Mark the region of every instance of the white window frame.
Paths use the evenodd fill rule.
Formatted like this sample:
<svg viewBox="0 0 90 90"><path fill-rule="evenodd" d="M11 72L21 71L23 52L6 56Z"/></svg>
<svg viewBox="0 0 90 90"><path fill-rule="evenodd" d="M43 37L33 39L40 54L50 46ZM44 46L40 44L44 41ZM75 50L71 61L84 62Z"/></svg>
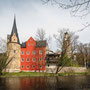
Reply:
<svg viewBox="0 0 90 90"><path fill-rule="evenodd" d="M40 65L40 69L41 68L44 66Z"/></svg>
<svg viewBox="0 0 90 90"><path fill-rule="evenodd" d="M30 62L30 58L28 58L25 60L28 62ZM27 60L29 59L29 61Z"/></svg>
<svg viewBox="0 0 90 90"><path fill-rule="evenodd" d="M28 46L30 46L30 43L28 43Z"/></svg>
<svg viewBox="0 0 90 90"><path fill-rule="evenodd" d="M43 50L39 50L39 54L43 54Z"/></svg>
<svg viewBox="0 0 90 90"><path fill-rule="evenodd" d="M43 60L42 56L40 59L39 57L39 61L43 61Z"/></svg>
<svg viewBox="0 0 90 90"><path fill-rule="evenodd" d="M33 65L33 68L35 68L35 65Z"/></svg>
<svg viewBox="0 0 90 90"><path fill-rule="evenodd" d="M21 67L22 68L24 68L23 64Z"/></svg>
<svg viewBox="0 0 90 90"><path fill-rule="evenodd" d="M29 65L26 66L28 70L30 67Z"/></svg>
<svg viewBox="0 0 90 90"><path fill-rule="evenodd" d="M21 54L24 55L24 51L21 51Z"/></svg>
<svg viewBox="0 0 90 90"><path fill-rule="evenodd" d="M33 62L37 61L36 60L36 58L33 58Z"/></svg>
<svg viewBox="0 0 90 90"><path fill-rule="evenodd" d="M21 62L24 62L24 58L21 58Z"/></svg>
<svg viewBox="0 0 90 90"><path fill-rule="evenodd" d="M29 51L26 52L28 56L30 53Z"/></svg>
<svg viewBox="0 0 90 90"><path fill-rule="evenodd" d="M32 47L34 44L35 43L32 43Z"/></svg>
<svg viewBox="0 0 90 90"><path fill-rule="evenodd" d="M35 49L34 51L33 49L33 55L37 54L36 53Z"/></svg>

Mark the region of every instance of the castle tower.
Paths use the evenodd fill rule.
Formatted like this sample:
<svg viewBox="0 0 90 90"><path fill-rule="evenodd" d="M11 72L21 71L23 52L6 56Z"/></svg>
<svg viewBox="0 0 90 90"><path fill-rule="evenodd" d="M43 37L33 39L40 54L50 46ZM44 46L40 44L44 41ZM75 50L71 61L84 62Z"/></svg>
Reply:
<svg viewBox="0 0 90 90"><path fill-rule="evenodd" d="M72 54L71 44L70 35L66 32L64 35L63 48L64 55L65 54L69 57L67 58L71 58Z"/></svg>
<svg viewBox="0 0 90 90"><path fill-rule="evenodd" d="M18 34L16 24L16 20L14 16L14 21L12 29L11 35L7 35L7 53L9 57L8 61L9 60L11 59L11 61L8 65L6 69L7 72L16 72L20 71L20 61L21 55L20 57L21 52L21 48Z"/></svg>

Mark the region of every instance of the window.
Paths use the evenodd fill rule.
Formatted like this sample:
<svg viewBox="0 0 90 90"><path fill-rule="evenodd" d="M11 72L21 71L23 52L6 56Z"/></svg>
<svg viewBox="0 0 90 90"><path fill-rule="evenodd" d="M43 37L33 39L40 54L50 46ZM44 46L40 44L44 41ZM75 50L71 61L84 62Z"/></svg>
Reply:
<svg viewBox="0 0 90 90"><path fill-rule="evenodd" d="M39 50L39 54L42 54L42 50Z"/></svg>
<svg viewBox="0 0 90 90"><path fill-rule="evenodd" d="M34 63L36 60L36 58L33 58Z"/></svg>
<svg viewBox="0 0 90 90"><path fill-rule="evenodd" d="M27 62L29 62L29 58L27 58Z"/></svg>
<svg viewBox="0 0 90 90"><path fill-rule="evenodd" d="M21 67L22 68L24 68L23 64Z"/></svg>
<svg viewBox="0 0 90 90"><path fill-rule="evenodd" d="M33 55L37 54L36 53L35 49L34 51L33 49Z"/></svg>
<svg viewBox="0 0 90 90"><path fill-rule="evenodd" d="M35 68L35 65L33 65L33 68Z"/></svg>
<svg viewBox="0 0 90 90"><path fill-rule="evenodd" d="M22 58L21 61L24 62L24 58Z"/></svg>
<svg viewBox="0 0 90 90"><path fill-rule="evenodd" d="M32 39L29 40L32 41Z"/></svg>
<svg viewBox="0 0 90 90"><path fill-rule="evenodd" d="M40 65L40 68L42 68L42 65Z"/></svg>
<svg viewBox="0 0 90 90"><path fill-rule="evenodd" d="M29 65L27 65L27 68L29 68Z"/></svg>
<svg viewBox="0 0 90 90"><path fill-rule="evenodd" d="M32 47L34 45L32 42Z"/></svg>
<svg viewBox="0 0 90 90"><path fill-rule="evenodd" d="M24 51L22 51L22 56L24 53Z"/></svg>
<svg viewBox="0 0 90 90"><path fill-rule="evenodd" d="M16 53L16 50L14 50L14 53Z"/></svg>
<svg viewBox="0 0 90 90"><path fill-rule="evenodd" d="M29 55L29 51L27 51L27 55Z"/></svg>
<svg viewBox="0 0 90 90"><path fill-rule="evenodd" d="M30 43L28 43L28 46L30 46Z"/></svg>
<svg viewBox="0 0 90 90"><path fill-rule="evenodd" d="M44 59L42 58L38 59L41 61Z"/></svg>

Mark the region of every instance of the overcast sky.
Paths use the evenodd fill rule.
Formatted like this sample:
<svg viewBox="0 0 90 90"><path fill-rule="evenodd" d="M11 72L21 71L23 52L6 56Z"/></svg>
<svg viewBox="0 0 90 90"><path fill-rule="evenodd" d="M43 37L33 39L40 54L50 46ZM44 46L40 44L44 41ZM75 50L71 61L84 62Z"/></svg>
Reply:
<svg viewBox="0 0 90 90"><path fill-rule="evenodd" d="M49 4L43 4L41 0L0 0L0 37L4 38L5 39L7 38L7 34L9 34L11 33L14 17L14 13L16 16L16 20L20 42L23 42L27 40L32 36L33 37L35 37L35 34L38 28L43 28L46 32L47 36L49 35L53 36L53 34L57 33L58 29L64 28L68 28L71 30L69 31L74 31L74 32L82 28L83 28L83 24L88 23L86 22L90 23L90 15L82 19L77 17L72 17L69 10L64 10L57 7L59 6L53 6ZM90 28L87 28L87 29L81 32L77 33L75 33L79 35L79 40L84 43L86 43L90 42ZM52 50L56 50L56 46L55 45L51 45L53 46L50 46Z"/></svg>

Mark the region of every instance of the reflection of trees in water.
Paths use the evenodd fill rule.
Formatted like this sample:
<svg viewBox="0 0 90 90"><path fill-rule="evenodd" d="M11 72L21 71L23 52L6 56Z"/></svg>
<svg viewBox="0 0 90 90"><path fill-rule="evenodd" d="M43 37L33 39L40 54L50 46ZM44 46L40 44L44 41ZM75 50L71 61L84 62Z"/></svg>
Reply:
<svg viewBox="0 0 90 90"><path fill-rule="evenodd" d="M70 76L66 77L68 76L64 77L63 76L59 77L48 77L47 80L47 87L48 87L50 88L46 90L50 90L51 87L51 90L61 90L59 89L64 90L90 90L90 77L84 76Z"/></svg>
<svg viewBox="0 0 90 90"><path fill-rule="evenodd" d="M21 78L4 78L0 79L0 90L90 90L90 77L88 76L67 76L69 77L65 76L67 77L59 76L61 77L37 77Z"/></svg>

